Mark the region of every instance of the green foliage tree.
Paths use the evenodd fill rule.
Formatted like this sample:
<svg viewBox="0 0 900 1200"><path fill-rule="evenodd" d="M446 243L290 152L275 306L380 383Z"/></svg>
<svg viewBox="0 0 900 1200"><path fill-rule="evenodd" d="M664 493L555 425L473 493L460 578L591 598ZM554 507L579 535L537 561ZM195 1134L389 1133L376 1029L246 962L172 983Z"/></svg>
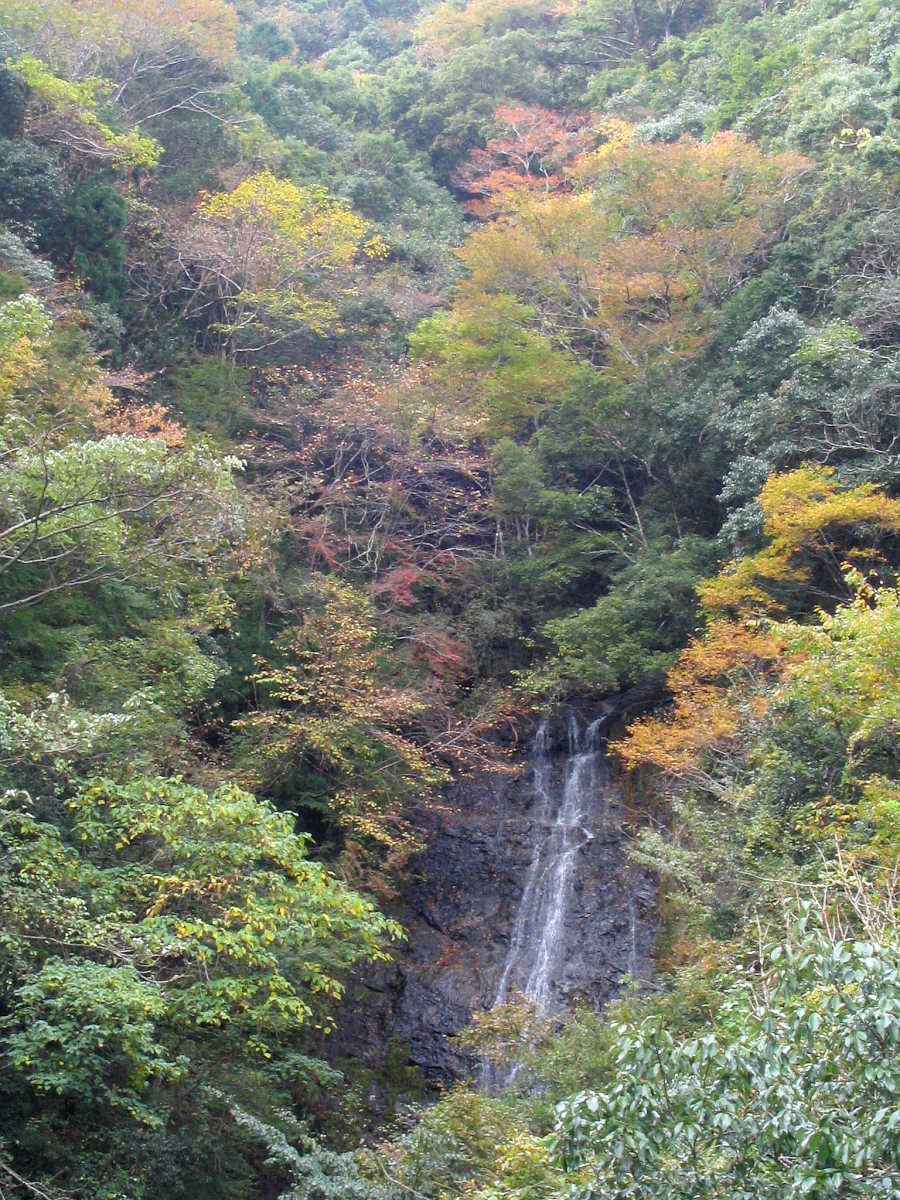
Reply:
<svg viewBox="0 0 900 1200"><path fill-rule="evenodd" d="M76 187L67 195L63 209L60 237L67 248L72 270L80 277L98 300L114 305L128 288L124 273L125 249L120 237L127 220L126 202L114 189L102 183L90 182Z"/></svg>
<svg viewBox="0 0 900 1200"><path fill-rule="evenodd" d="M34 232L44 247L58 228L62 213L64 183L53 157L45 150L25 139L11 140L4 138L0 145L0 218L17 228Z"/></svg>
<svg viewBox="0 0 900 1200"><path fill-rule="evenodd" d="M770 727L760 749L753 788L772 810L831 853L833 839L838 836L845 853L856 856L862 870L867 863L892 862L900 844L897 811L900 764L896 751L896 736L900 723L900 657L900 608L895 588L872 589L858 574L850 574L858 589L854 599L812 625L784 625L779 628L790 650L801 658L772 703Z"/></svg>
<svg viewBox="0 0 900 1200"><path fill-rule="evenodd" d="M200 442L182 449L162 437L125 433L96 434L102 406L112 399L80 363L79 377L60 385L48 372L48 341L54 332L51 318L41 302L26 294L0 308L0 342L5 354L0 380L3 495L0 558L4 610L32 604L49 595L112 578L161 582L167 576L172 586L183 585L217 547L223 547L242 526L232 475L238 460L220 457Z"/></svg>
<svg viewBox="0 0 900 1200"><path fill-rule="evenodd" d="M742 1197L754 1200L792 1193L816 1198L834 1195L891 1196L898 1171L897 1048L900 1043L900 964L894 940L830 939L825 932L801 919L787 944L767 946L758 985L737 977L729 983L713 1028L692 1036L675 1036L653 1017L617 1028L616 1082L606 1091L585 1091L560 1106L553 1152L580 1200L596 1200L607 1195Z"/></svg>
<svg viewBox="0 0 900 1200"><path fill-rule="evenodd" d="M58 447L19 452L6 440L4 528L0 534L0 561L4 578L2 607L8 609L33 603L53 593L112 578L161 582L162 572L168 574L173 585L190 570L203 569L205 554L221 541L222 522L229 512L239 521L231 477L232 465L199 448L173 455L161 440L112 435L93 441L77 440Z"/></svg>
<svg viewBox="0 0 900 1200"><path fill-rule="evenodd" d="M541 424L546 407L559 404L567 394L585 384L585 374L573 359L555 349L551 340L526 327L538 313L507 294L493 294L458 303L451 312L441 312L421 323L409 339L413 356L435 364L430 386L446 396L445 404L456 396L476 430L483 423L484 432L493 437L529 434Z"/></svg>
<svg viewBox="0 0 900 1200"><path fill-rule="evenodd" d="M180 1121L184 1103L209 1111L223 1090L233 1091L231 1060L238 1054L257 1072L293 1046L302 1025L326 1022L346 970L356 962L384 957L383 941L399 930L306 855L292 820L229 784L209 794L180 781L147 778L120 785L97 779L66 803L55 823L40 814L57 805L9 792L2 807L2 893L6 919L0 947L4 962L1 1088L6 1097L25 1090L4 1121L6 1144L26 1139L32 1160L47 1170L62 1146L89 1129L88 1163L99 1186L113 1181L118 1168L134 1171L135 1195L154 1196L153 1157ZM82 1111L73 1128L67 1119L73 1103Z"/></svg>
<svg viewBox="0 0 900 1200"><path fill-rule="evenodd" d="M591 607L548 623L544 630L557 646L557 669L573 686L594 689L613 689L630 685L645 676L668 668L675 654L694 631L698 619L695 590L697 578L712 561L712 546L693 536L671 550L643 556L615 576L608 592Z"/></svg>

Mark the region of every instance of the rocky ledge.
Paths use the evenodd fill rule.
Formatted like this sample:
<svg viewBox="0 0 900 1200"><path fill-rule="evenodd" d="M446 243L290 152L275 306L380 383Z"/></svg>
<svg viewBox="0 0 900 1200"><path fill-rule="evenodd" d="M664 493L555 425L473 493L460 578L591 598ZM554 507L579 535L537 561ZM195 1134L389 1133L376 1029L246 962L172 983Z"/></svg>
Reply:
<svg viewBox="0 0 900 1200"><path fill-rule="evenodd" d="M344 1038L372 1048L374 1056L393 1036L406 1044L410 1061L434 1084L447 1084L470 1071L472 1064L449 1039L467 1024L475 1012L491 1008L510 958L519 907L533 863L536 840L547 837L548 809L540 789L562 789L571 766L571 720L583 730L589 721L610 724L622 715L620 702L568 710L546 724L544 774L538 779L534 752L523 745L506 772L476 774L456 781L447 791L443 807L422 813L421 830L427 849L412 863L412 880L399 913L409 935L390 967L359 983L345 1007ZM637 820L621 785L600 755L584 812L585 835L572 852L568 900L558 926L551 1008L583 1001L598 1008L615 995L625 975L649 979L656 926L656 887L652 875L629 861L626 850ZM511 986L520 986L513 969Z"/></svg>

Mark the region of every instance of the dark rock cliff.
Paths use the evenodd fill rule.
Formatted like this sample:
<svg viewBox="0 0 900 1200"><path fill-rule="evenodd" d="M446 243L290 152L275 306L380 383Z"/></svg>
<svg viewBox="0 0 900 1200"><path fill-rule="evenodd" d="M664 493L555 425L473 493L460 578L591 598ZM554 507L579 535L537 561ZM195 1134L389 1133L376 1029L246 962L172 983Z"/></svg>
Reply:
<svg viewBox="0 0 900 1200"><path fill-rule="evenodd" d="M536 788L535 760L524 741L508 772L475 774L455 781L446 794L443 807L423 812L420 827L428 848L412 863L412 881L398 913L408 932L408 941L398 949L392 966L359 983L345 1007L342 1041L370 1047L374 1056L393 1036L406 1044L410 1061L433 1083L447 1084L473 1067L449 1040L477 1011L491 1008L510 955L511 941L536 842L547 835L547 810ZM624 974L649 978L655 929L655 882L649 873L630 863L625 852L635 816L627 806L623 789L600 758L585 813L588 832L572 853L569 898L559 931L552 991L554 1008L583 999L597 1008L616 994ZM562 789L571 753L567 711L547 724L544 785ZM611 704L578 713L579 722L616 719L621 708Z"/></svg>

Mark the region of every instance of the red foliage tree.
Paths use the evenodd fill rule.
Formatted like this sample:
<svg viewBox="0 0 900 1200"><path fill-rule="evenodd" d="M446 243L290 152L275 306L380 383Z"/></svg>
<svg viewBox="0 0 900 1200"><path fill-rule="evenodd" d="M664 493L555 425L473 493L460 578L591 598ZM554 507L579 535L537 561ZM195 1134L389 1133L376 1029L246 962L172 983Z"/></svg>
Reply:
<svg viewBox="0 0 900 1200"><path fill-rule="evenodd" d="M484 148L474 150L453 174L452 183L471 197L463 203L467 210L483 218L495 216L502 209L502 193L523 188L551 192L566 186L565 169L581 154L597 145L599 136L593 127L592 113L559 113L539 107L499 106L493 113L499 132Z"/></svg>

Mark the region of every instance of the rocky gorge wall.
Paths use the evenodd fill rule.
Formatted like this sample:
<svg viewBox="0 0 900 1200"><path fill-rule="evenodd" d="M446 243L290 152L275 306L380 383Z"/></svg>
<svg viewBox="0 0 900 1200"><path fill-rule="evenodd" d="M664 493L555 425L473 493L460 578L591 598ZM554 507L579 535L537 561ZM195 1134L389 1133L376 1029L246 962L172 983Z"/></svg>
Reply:
<svg viewBox="0 0 900 1200"><path fill-rule="evenodd" d="M396 950L394 964L357 985L347 1006L343 1037L372 1048L400 1038L411 1062L433 1084L447 1084L472 1070L473 1064L449 1040L477 1013L521 990L543 1011L551 1013L580 1000L598 1008L616 994L625 975L649 979L655 931L656 885L651 873L629 862L626 851L633 825L621 782L614 777L605 756L604 732L618 714L615 704L593 709L569 708L525 733L506 770L457 779L447 791L444 804L421 814L421 833L427 847L411 865L412 880L399 913L409 940Z"/></svg>

